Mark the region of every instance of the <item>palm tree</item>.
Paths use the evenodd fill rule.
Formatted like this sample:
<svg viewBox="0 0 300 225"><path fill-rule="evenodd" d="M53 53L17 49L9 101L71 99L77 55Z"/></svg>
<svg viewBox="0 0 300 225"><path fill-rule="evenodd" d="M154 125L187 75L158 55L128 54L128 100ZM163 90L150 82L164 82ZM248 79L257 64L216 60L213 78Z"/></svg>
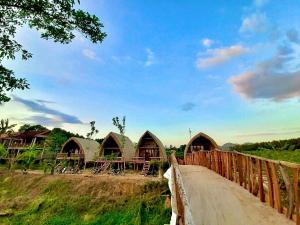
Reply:
<svg viewBox="0 0 300 225"><path fill-rule="evenodd" d="M0 124L0 134L10 133L13 132L12 128L13 128L18 124L11 124L10 126L9 121L9 119L1 119Z"/></svg>

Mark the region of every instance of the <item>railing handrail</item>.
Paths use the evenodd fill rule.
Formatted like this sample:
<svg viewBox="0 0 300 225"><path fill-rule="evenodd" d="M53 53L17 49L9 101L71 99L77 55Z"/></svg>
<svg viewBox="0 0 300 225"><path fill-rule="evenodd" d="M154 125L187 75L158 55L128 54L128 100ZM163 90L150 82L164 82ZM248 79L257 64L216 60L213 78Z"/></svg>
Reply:
<svg viewBox="0 0 300 225"><path fill-rule="evenodd" d="M212 150L210 151L217 151L227 153L234 153L236 154L241 155L252 158L261 160L266 161L280 165L288 167L298 169L296 168L300 169L300 164L286 161L282 160L278 160L270 159L262 157L256 155L248 154L236 151L229 151L217 149ZM195 151L194 153L197 152L210 152L206 150L198 150L200 151ZM192 155L193 153L188 153L185 155Z"/></svg>
<svg viewBox="0 0 300 225"><path fill-rule="evenodd" d="M124 157L115 157L110 159L106 157L99 157L95 160L98 161L124 161L125 160Z"/></svg>

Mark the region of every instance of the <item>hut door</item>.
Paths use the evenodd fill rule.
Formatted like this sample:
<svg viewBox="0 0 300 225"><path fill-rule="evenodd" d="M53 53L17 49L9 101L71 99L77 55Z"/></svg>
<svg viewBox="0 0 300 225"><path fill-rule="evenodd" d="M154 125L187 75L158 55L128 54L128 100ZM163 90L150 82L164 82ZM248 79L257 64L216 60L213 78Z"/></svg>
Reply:
<svg viewBox="0 0 300 225"><path fill-rule="evenodd" d="M146 151L145 154L145 159L146 161L150 161L150 153Z"/></svg>

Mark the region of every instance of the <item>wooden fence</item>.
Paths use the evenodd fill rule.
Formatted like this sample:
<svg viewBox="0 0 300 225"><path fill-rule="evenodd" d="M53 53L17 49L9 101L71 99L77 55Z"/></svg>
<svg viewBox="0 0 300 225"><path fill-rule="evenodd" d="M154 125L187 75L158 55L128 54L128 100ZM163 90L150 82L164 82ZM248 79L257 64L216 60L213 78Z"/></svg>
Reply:
<svg viewBox="0 0 300 225"><path fill-rule="evenodd" d="M281 161L271 160L251 155L235 152L222 151L218 150L214 150L212 151L200 151L185 155L184 164L189 165L198 165L207 167L209 169L213 170L224 177L238 184L246 189L255 196L259 197L260 201L266 202L280 213L285 214L287 218L294 220L297 225L300 225L299 202L299 173L300 165L298 164Z"/></svg>

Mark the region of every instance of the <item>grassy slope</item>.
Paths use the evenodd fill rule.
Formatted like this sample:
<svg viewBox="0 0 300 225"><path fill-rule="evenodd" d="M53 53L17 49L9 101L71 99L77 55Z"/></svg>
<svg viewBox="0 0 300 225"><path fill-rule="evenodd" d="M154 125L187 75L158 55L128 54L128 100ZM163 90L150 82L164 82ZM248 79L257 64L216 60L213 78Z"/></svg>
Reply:
<svg viewBox="0 0 300 225"><path fill-rule="evenodd" d="M149 182L127 179L95 177L67 176L22 175L22 174L11 176L4 174L0 175L0 212L10 212L14 215L4 217L0 217L0 224L59 224L90 224L113 225L124 224L128 225L149 224L158 225L168 223L170 216L170 208L165 208L165 198L160 194L167 191L167 187L166 182Z"/></svg>
<svg viewBox="0 0 300 225"><path fill-rule="evenodd" d="M285 150L281 151L271 150L258 150L256 151L244 151L244 153L251 154L266 158L277 160L292 162L296 163L300 163L300 151L298 150L293 151Z"/></svg>

